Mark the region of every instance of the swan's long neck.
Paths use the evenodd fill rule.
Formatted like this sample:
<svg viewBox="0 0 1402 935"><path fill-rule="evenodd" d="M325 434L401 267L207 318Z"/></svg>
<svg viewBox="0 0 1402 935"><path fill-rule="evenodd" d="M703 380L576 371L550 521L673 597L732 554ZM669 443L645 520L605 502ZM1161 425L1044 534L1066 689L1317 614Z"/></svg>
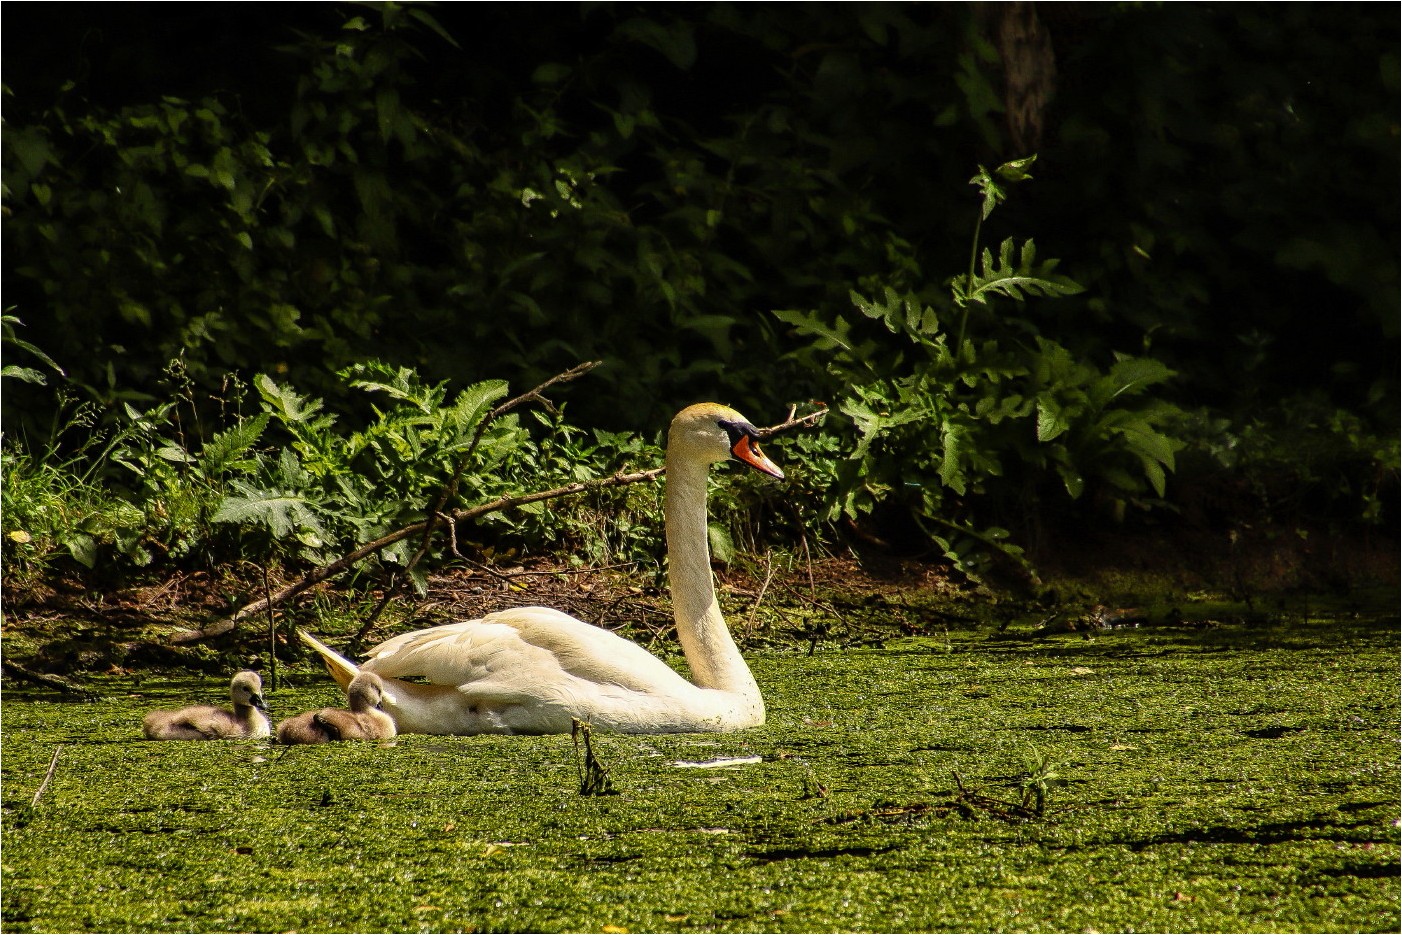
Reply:
<svg viewBox="0 0 1402 935"><path fill-rule="evenodd" d="M664 504L670 582L677 633L696 686L735 693L761 705L759 689L730 633L718 605L711 571L707 529L707 465L668 453Z"/></svg>

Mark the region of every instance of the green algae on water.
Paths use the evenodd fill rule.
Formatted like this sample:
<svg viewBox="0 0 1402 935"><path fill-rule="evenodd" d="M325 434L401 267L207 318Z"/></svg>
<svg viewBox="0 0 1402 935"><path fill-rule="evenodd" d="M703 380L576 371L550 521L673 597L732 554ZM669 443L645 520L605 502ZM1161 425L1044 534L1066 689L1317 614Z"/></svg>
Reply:
<svg viewBox="0 0 1402 935"><path fill-rule="evenodd" d="M217 679L106 684L107 700L85 704L9 690L3 710L3 920L7 931L662 931L1367 931L1398 928L1397 621L1314 621L1013 640L977 632L861 650L761 654L751 659L771 710L766 727L732 735L592 736L618 795L583 797L570 737L401 737L396 743L283 748L263 743L158 743L139 740L142 711L218 694ZM338 701L334 687L309 672L269 699L277 715ZM1042 768L1043 817L959 805L961 786L993 800L1018 803ZM59 766L37 807L29 804L60 744ZM758 763L682 769L677 763L760 757Z"/></svg>

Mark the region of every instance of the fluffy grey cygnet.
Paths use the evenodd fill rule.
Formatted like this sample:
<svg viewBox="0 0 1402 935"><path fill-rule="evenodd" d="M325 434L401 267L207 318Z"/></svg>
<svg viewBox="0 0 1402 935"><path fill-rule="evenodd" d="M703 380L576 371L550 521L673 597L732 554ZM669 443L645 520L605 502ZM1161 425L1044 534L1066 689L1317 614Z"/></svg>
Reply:
<svg viewBox="0 0 1402 935"><path fill-rule="evenodd" d="M397 732L394 720L381 709L384 687L379 677L372 672L361 672L348 684L347 693L350 710L329 708L301 713L280 723L277 729L277 742L285 744L309 744L348 740L364 740L381 741L393 739Z"/></svg>
<svg viewBox="0 0 1402 935"><path fill-rule="evenodd" d="M271 736L270 724L266 716L267 708L262 695L261 679L257 673L245 670L234 674L230 688L232 710L206 705L196 705L174 710L159 710L148 713L143 720L143 731L146 739L163 740L263 739Z"/></svg>

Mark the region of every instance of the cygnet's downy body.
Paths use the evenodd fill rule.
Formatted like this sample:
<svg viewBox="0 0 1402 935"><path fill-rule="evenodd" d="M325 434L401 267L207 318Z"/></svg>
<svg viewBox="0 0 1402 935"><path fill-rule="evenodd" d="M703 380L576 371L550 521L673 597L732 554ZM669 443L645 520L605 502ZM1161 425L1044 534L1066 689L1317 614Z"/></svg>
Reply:
<svg viewBox="0 0 1402 935"><path fill-rule="evenodd" d="M262 695L261 680L257 673L245 670L234 674L230 688L232 710L208 705L195 705L176 710L159 710L148 713L143 720L143 732L146 739L165 740L263 739L271 736L270 724L266 716L267 708Z"/></svg>
<svg viewBox="0 0 1402 935"><path fill-rule="evenodd" d="M383 698L383 684L378 676L370 672L359 672L346 688L350 710L329 708L301 713L280 723L277 730L277 740L283 744L310 744L349 740L383 741L393 739L397 732L394 720L380 708Z"/></svg>

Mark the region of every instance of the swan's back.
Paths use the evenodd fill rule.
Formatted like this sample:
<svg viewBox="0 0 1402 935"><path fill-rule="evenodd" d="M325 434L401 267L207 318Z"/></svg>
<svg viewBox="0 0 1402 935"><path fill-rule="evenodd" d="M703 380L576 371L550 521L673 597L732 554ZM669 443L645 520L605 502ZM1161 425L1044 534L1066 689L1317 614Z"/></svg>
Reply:
<svg viewBox="0 0 1402 935"><path fill-rule="evenodd" d="M467 734L568 732L573 718L589 721L599 728L641 733L735 729L761 723L763 715L719 692L697 687L638 645L551 608L529 607L496 612L477 620L444 625L395 637L372 649L362 670L374 672L386 679L385 706L401 733ZM426 685L399 681L416 675L434 683Z"/></svg>
<svg viewBox="0 0 1402 935"><path fill-rule="evenodd" d="M372 649L363 669L388 677L422 676L434 684L463 686L468 683L528 680L549 673L561 673L588 683L612 686L635 692L674 690L678 682L689 685L675 670L636 644L549 607L524 607L492 613L480 619L439 626L393 638Z"/></svg>

